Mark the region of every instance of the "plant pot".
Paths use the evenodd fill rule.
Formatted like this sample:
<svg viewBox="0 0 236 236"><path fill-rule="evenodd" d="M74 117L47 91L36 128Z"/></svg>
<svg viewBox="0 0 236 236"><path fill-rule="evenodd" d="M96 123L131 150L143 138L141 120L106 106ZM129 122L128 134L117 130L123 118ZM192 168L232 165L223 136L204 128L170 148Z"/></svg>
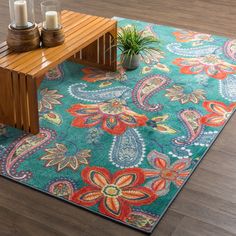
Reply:
<svg viewBox="0 0 236 236"><path fill-rule="evenodd" d="M129 56L125 54L121 54L121 61L124 68L128 70L133 70L138 68L140 64L140 55L138 54L136 54Z"/></svg>

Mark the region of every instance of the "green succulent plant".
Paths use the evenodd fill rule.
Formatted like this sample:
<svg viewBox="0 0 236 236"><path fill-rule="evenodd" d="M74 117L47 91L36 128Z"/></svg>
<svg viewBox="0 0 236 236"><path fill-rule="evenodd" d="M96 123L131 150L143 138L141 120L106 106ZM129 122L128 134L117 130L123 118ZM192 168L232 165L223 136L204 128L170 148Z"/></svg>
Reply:
<svg viewBox="0 0 236 236"><path fill-rule="evenodd" d="M117 40L117 47L121 50L122 54L128 57L134 55L138 55L149 54L154 51L160 51L158 47L154 45L157 44L157 46L160 42L158 38L151 36L144 35L145 31L139 31L135 26L131 26L129 27L121 27L118 33Z"/></svg>

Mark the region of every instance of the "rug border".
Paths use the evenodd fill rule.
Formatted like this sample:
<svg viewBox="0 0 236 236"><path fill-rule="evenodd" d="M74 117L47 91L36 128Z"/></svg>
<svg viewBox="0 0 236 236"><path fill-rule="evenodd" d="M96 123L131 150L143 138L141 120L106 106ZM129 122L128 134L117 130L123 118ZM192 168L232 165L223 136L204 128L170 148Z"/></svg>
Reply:
<svg viewBox="0 0 236 236"><path fill-rule="evenodd" d="M159 217L159 220L157 220L152 229L151 233L153 233L153 232L158 224L160 222L167 211L168 209L175 200L178 194L179 194L193 174L199 165L213 145L223 131L226 126L236 112L236 110L234 110L220 131L212 141L209 146L203 154L201 158L193 168L190 174L186 179L181 187L176 193L173 198L169 203L163 212Z"/></svg>
<svg viewBox="0 0 236 236"><path fill-rule="evenodd" d="M121 225L126 226L134 230L150 235L153 233L157 226L163 218L169 208L175 200L195 171L208 152L211 148L220 135L224 129L225 127L232 118L236 111L236 110L234 110L219 132L216 136L211 142L210 144L201 157L201 158L193 168L190 174L185 180L181 187L177 191L170 202L168 204L162 214L158 216L158 219L154 225L151 230L145 230L118 220L100 213L101 212L98 212L77 204L73 202L63 198L54 195L39 188L34 187L28 184L23 182L17 181L11 177L1 174L0 173L0 177L2 177L18 184L24 186L40 193L42 193L60 201L68 203L74 206L82 209L86 211L95 215L98 215L113 222L118 223ZM147 23L156 25L169 27L173 28L186 30L190 30L190 29L179 27L181 28L170 25L165 25L157 23L145 21L143 21L136 19L122 17L114 16L112 18L128 20L132 20L134 21ZM233 38L222 35L218 35L212 34L214 36L220 37L224 38L228 40L232 40ZM200 33L204 33L205 32L201 32L197 31Z"/></svg>
<svg viewBox="0 0 236 236"><path fill-rule="evenodd" d="M17 181L14 179L8 176L1 174L0 175L2 177L11 181L15 183L31 189L38 192L46 195L60 201L68 203L74 206L82 209L86 211L95 215L98 215L104 218L119 224L122 225L128 226L130 228L134 230L140 231L146 234L150 235L153 233L157 226L163 218L164 214L165 215L169 208L175 200L186 184L199 165L220 135L223 131L225 127L232 118L233 116L236 112L236 110L234 110L232 114L231 114L229 118L223 126L219 133L217 135L203 154L201 158L192 170L190 174L186 179L181 187L176 193L173 197L172 199L166 207L162 214L157 217L159 217L155 224L154 225L151 230L147 231L145 231L145 230L126 223L110 217L102 214L100 212L96 212L92 210L81 205L79 205L68 200L54 195L50 193L40 189L32 186L26 183Z"/></svg>

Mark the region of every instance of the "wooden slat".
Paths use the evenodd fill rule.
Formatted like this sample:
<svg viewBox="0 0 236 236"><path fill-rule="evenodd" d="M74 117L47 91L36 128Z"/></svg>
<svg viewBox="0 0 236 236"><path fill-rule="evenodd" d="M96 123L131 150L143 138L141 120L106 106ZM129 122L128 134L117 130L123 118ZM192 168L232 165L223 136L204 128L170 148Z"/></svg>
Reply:
<svg viewBox="0 0 236 236"><path fill-rule="evenodd" d="M24 58L27 54L28 55L32 53L32 51L28 52L22 53L15 53L11 51L8 48L8 50L3 53L5 54L1 54L0 57L0 67L5 68L12 63ZM70 20L70 19L74 17L72 16L73 12L69 11L65 11L64 15L62 17L62 24L66 24L66 22ZM42 24L38 24L39 28L41 28ZM80 14L76 13L78 14L73 14L76 15L83 15L85 14ZM43 50L41 49L37 49L39 50ZM33 52L38 51L36 50Z"/></svg>
<svg viewBox="0 0 236 236"><path fill-rule="evenodd" d="M117 69L117 22L115 27L111 32L110 30L111 38L111 67L113 71L116 71Z"/></svg>
<svg viewBox="0 0 236 236"><path fill-rule="evenodd" d="M35 78L36 82L36 87L39 88L41 83L44 79L45 75L43 75L37 78Z"/></svg>
<svg viewBox="0 0 236 236"><path fill-rule="evenodd" d="M22 118L22 129L26 130L24 131L29 131L29 126L28 113L27 96L27 85L26 76L24 74L20 74L19 78L20 84L20 102Z"/></svg>
<svg viewBox="0 0 236 236"><path fill-rule="evenodd" d="M5 51L1 53L0 58L0 62L1 64L1 61L5 61L7 57L7 55L11 55L9 54L13 55L13 52L8 49L6 50ZM5 67L2 67L0 64L0 67L1 67L3 68Z"/></svg>
<svg viewBox="0 0 236 236"><path fill-rule="evenodd" d="M2 53L8 50L8 46L6 44L5 46L0 48L0 56L1 54Z"/></svg>
<svg viewBox="0 0 236 236"><path fill-rule="evenodd" d="M107 72L111 71L115 71L110 67L112 66L108 66L104 64L100 64L94 63L87 61L81 60L77 58L72 59L74 58L70 59L71 62L72 60L72 62L84 65L91 67L98 68L102 70L109 71Z"/></svg>
<svg viewBox="0 0 236 236"><path fill-rule="evenodd" d="M111 62L110 51L110 35L111 34L107 33L105 35L105 50L104 48L105 54L105 64L106 66L110 66Z"/></svg>
<svg viewBox="0 0 236 236"><path fill-rule="evenodd" d="M101 68L106 67L104 55L105 53L105 49L110 47L111 43L111 36L107 33L115 29L115 21L101 17L93 16L71 12L64 12L63 24L65 35L65 42L63 45L53 48L45 48L36 50L32 52L20 53L14 53L9 51L6 44L1 44L0 49L0 67L1 71L0 82L0 95L7 98L7 100L0 100L0 122L6 124L12 125L13 126L35 134L39 132L39 122L37 96L37 87L41 81L45 72L77 53L77 56L84 61L98 66L102 62ZM104 39L103 35L109 38L105 47L104 40L98 39L101 37ZM109 65L107 69L110 69L111 61L111 57L109 57ZM5 101L10 100L9 104Z"/></svg>
<svg viewBox="0 0 236 236"><path fill-rule="evenodd" d="M52 52L56 48L51 48L51 50L49 49L38 49L33 51L29 53L25 53L24 55L20 55L14 60L9 60L4 63L3 62L0 66L2 66L11 70L19 71L20 72L22 68L27 67L28 64L32 65L32 62L40 59L46 56L50 53L49 50ZM63 24L70 26L71 24L71 20L75 21L76 19L77 24L80 24L88 18L89 17L83 14L78 15L71 16L70 20L67 21ZM65 26L65 30L64 31L66 35L67 33L67 29Z"/></svg>
<svg viewBox="0 0 236 236"><path fill-rule="evenodd" d="M82 50L82 60L86 60L94 63L97 63L97 40L95 41L83 49Z"/></svg>
<svg viewBox="0 0 236 236"><path fill-rule="evenodd" d="M55 48L52 48L44 49L41 51L41 55L39 55L40 52L32 52L33 55L35 55L33 59L24 63L22 66L13 69L19 71L23 71L21 72L27 73L35 67L40 65L44 62L47 61L51 61L51 57L55 55L62 54L66 52L67 45L78 42L78 38L81 37L82 33L92 26L94 22L98 23L97 22L101 21L101 19L96 17L85 17L85 21L83 17L80 21L82 22L78 21L78 25L70 31L69 32L65 32L65 43L62 45ZM75 42L71 40L76 38Z"/></svg>
<svg viewBox="0 0 236 236"><path fill-rule="evenodd" d="M13 102L12 85L12 81L11 72L5 69L0 68L0 123L2 123L15 126L14 125L14 121Z"/></svg>
<svg viewBox="0 0 236 236"><path fill-rule="evenodd" d="M100 37L103 33L103 31L108 31L112 29L114 25L113 21L108 21L103 23L102 25L98 24L98 30L88 29L86 31L86 35L88 35L91 37L85 37L81 35L81 41L77 39L71 41L70 44L67 44L67 49L66 47L64 53L59 55L56 54L47 61L46 61L41 65L35 68L31 71L28 73L34 76L39 76L44 73L50 68L52 68L66 59L70 57L75 53L86 46L93 42L94 38L96 38Z"/></svg>
<svg viewBox="0 0 236 236"><path fill-rule="evenodd" d="M103 65L105 60L103 59L105 59L104 46L104 35L100 37L99 40L99 64Z"/></svg>
<svg viewBox="0 0 236 236"><path fill-rule="evenodd" d="M6 47L6 41L1 43L0 44L0 48L4 47L5 45Z"/></svg>
<svg viewBox="0 0 236 236"><path fill-rule="evenodd" d="M97 47L87 47L89 50L89 55L94 55L94 57L92 61L91 58L87 57L87 50L85 53L83 49L83 54L82 58L77 55L75 56L77 57L70 58L70 60L76 63L82 64L87 66L96 67L100 69L112 71L116 71L117 69L117 44L116 46L117 40L117 36L116 38L117 30L117 26L115 23L114 27L107 35L108 40L107 41L106 48L104 40L105 36L100 37L99 40L97 40L92 44L89 45L91 45L95 44L95 42L99 41L96 43ZM104 62L104 54L106 53L108 54L107 59L107 63ZM98 51L97 49L98 46Z"/></svg>
<svg viewBox="0 0 236 236"><path fill-rule="evenodd" d="M27 89L28 95L27 93L28 99L28 108L29 114L28 112L29 120L29 125L30 123L29 131L34 134L37 134L39 131L39 123L38 108L37 91L36 80L30 76L27 76L26 78L28 90Z"/></svg>
<svg viewBox="0 0 236 236"><path fill-rule="evenodd" d="M39 60L33 61L33 65L37 70L41 70L44 66L46 63L48 67L51 63L58 64L57 61L61 56L65 59L66 59L74 54L81 49L88 45L92 42L94 41L94 36L98 33L102 32L103 27L110 27L111 23L107 19L105 22L102 18L98 18L94 20L90 18L90 23L85 25L85 26L75 31L70 35L68 37L67 36L64 44L56 48L51 48L46 51L45 54L44 58L43 58ZM21 69L22 72L31 74L30 69L32 65L31 64L29 68ZM88 42L87 45L80 45L85 42ZM95 30L94 25L96 25L97 30Z"/></svg>
<svg viewBox="0 0 236 236"><path fill-rule="evenodd" d="M21 109L20 100L20 84L19 77L18 73L14 72L12 72L13 88L14 106L14 113L15 127L21 129L22 127Z"/></svg>
<svg viewBox="0 0 236 236"><path fill-rule="evenodd" d="M63 45L56 48L44 49L39 49L32 52L23 53L19 54L14 53L9 55L9 60L7 60L7 56L3 58L2 62L0 58L0 66L2 66L15 71L22 72L26 74L31 70L34 70L30 67L32 66L34 67L39 66L45 62L51 60L51 54L57 53L56 54L62 53L68 48ZM75 20L67 21L70 22L66 28L65 26L65 31L66 37L68 34L68 40L74 40L78 36L79 38L79 33L81 34L82 32L78 30L83 26L80 24L76 24ZM99 19L103 20L107 22L108 20L109 19L100 18ZM73 13L77 16L82 14L75 13ZM71 31L66 31L68 27ZM61 48L60 52L59 48ZM98 28L97 26L96 29Z"/></svg>

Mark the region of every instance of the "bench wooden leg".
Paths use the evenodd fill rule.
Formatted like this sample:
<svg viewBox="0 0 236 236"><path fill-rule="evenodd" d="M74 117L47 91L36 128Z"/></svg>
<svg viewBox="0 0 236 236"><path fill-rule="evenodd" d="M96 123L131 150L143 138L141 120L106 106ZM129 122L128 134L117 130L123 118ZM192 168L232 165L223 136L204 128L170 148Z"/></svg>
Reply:
<svg viewBox="0 0 236 236"><path fill-rule="evenodd" d="M10 71L0 68L0 123L1 123L9 125L14 126L14 120L15 122L14 113L14 108L13 89L13 83L11 73Z"/></svg>
<svg viewBox="0 0 236 236"><path fill-rule="evenodd" d="M71 61L88 66L90 66L105 70L114 71L118 70L117 69L117 26L110 31L83 49L81 50L71 58L70 59Z"/></svg>
<svg viewBox="0 0 236 236"><path fill-rule="evenodd" d="M6 124L16 128L18 128L30 133L37 134L39 131L38 104L37 99L37 94L36 81L32 77L21 74L3 69L0 69L0 119L0 123Z"/></svg>

